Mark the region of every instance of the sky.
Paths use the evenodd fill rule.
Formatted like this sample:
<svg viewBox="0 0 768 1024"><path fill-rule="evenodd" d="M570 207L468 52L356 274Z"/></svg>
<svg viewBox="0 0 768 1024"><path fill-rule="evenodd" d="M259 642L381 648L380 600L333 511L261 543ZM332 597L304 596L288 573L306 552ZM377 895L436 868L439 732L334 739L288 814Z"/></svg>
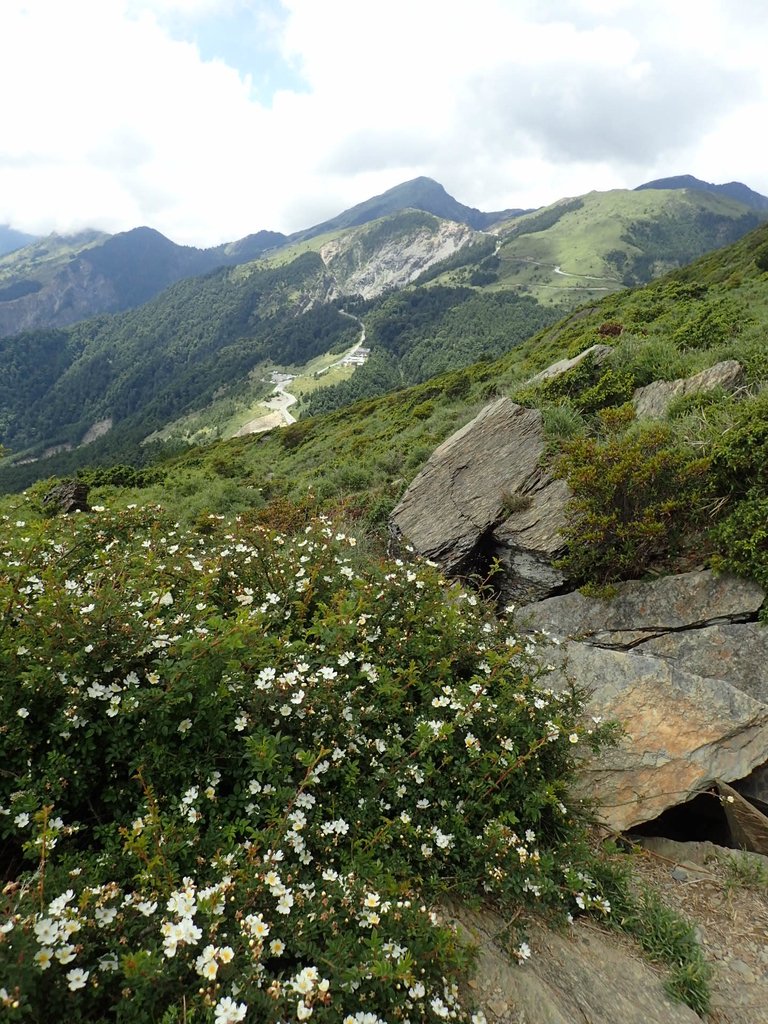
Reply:
<svg viewBox="0 0 768 1024"><path fill-rule="evenodd" d="M739 180L768 195L768 163L763 156L768 110L768 10L763 0L293 0L0 0L0 222L37 234L95 228L113 232L148 224L179 243L208 246L266 229L288 232L312 225L419 174L434 178L462 203L485 210L536 207L596 189L629 188L654 178L688 172L713 183Z"/></svg>

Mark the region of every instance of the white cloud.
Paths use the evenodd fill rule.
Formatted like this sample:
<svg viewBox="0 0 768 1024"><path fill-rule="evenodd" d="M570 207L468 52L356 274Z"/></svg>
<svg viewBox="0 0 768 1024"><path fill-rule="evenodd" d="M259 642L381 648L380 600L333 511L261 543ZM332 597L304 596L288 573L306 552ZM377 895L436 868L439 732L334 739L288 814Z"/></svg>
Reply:
<svg viewBox="0 0 768 1024"><path fill-rule="evenodd" d="M768 174L752 140L766 117L768 101L764 55L768 38L761 6L748 0L682 0L674 5L656 0L476 0L470 5L448 5L437 0L283 0L284 18L275 18L275 0L4 0L0 6L0 88L6 99L0 143L0 219L35 232L92 225L117 230L147 222L178 241L210 244L264 228L296 230L418 173L438 178L460 201L484 208L537 205L594 188L629 186L663 174L690 172L714 181L738 178L768 193ZM248 72L202 58L196 46L177 37L178 19L228 18L248 8L271 47L300 69L306 88L277 93L267 106L256 101Z"/></svg>

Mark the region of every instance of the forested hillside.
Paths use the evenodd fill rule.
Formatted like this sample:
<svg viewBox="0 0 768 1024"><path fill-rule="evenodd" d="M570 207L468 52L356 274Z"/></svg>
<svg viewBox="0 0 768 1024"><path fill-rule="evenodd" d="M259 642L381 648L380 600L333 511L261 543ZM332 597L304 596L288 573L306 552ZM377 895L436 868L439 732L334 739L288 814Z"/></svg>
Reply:
<svg viewBox="0 0 768 1024"><path fill-rule="evenodd" d="M529 296L520 296L512 292L483 292L472 289L437 286L429 288L409 289L355 308L366 324L367 342L372 348L371 359L356 371L351 379L314 392L305 406L310 415L336 409L362 398L374 397L391 390L419 383L448 370L458 369L480 359L494 360L554 320L558 314L550 307L544 307Z"/></svg>
<svg viewBox="0 0 768 1024"><path fill-rule="evenodd" d="M180 282L150 304L122 315L91 320L62 331L33 332L0 342L0 401L3 411L2 442L16 449L44 440L50 444L77 444L92 423L110 417L115 431L135 427L145 435L183 411L207 403L217 391L244 379L256 365L269 360L280 363L304 362L319 352L344 349L356 335L356 327L331 304L300 311L313 293L326 297L325 268L317 255L309 254L280 268L222 269L205 278Z"/></svg>

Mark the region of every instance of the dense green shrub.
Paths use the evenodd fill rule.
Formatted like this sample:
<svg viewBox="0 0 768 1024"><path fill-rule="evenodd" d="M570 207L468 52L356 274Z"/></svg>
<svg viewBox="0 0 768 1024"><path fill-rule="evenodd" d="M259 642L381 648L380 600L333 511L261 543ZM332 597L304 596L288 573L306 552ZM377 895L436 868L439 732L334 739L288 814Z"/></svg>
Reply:
<svg viewBox="0 0 768 1024"><path fill-rule="evenodd" d="M756 249L754 259L755 264L760 271L768 272L768 243L765 243Z"/></svg>
<svg viewBox="0 0 768 1024"><path fill-rule="evenodd" d="M627 401L634 389L634 381L630 373L610 367L605 368L589 354L570 370L536 384L523 387L515 393L515 400L523 404L540 404L556 402L565 399L575 408L584 413L593 413L607 406L621 404Z"/></svg>
<svg viewBox="0 0 768 1024"><path fill-rule="evenodd" d="M0 905L0 996L11 1021L203 1022L313 1020L340 1023L470 1021L456 990L470 957L433 911L441 895L477 896L569 912L609 909L581 859L582 830L566 791L580 749L601 739L582 725L578 692L553 693L531 643L519 641L470 594L447 586L430 566L362 562L353 539L320 521L292 539L257 526L211 518L208 533L184 531L161 511L131 508L36 523L4 518L0 557L0 599L5 614L0 639L0 854L7 882Z"/></svg>
<svg viewBox="0 0 768 1024"><path fill-rule="evenodd" d="M727 299L721 299L695 308L690 318L673 333L672 340L683 349L703 349L710 348L736 337L749 320L736 304Z"/></svg>
<svg viewBox="0 0 768 1024"><path fill-rule="evenodd" d="M738 575L754 579L764 587L768 587L768 495L754 493L737 504L726 518L715 527L713 535L720 553L715 560L716 567L728 570Z"/></svg>
<svg viewBox="0 0 768 1024"><path fill-rule="evenodd" d="M733 421L728 430L721 434L714 443L712 453L712 471L718 493L733 497L743 497L757 486L763 494L768 494L768 392L763 392L754 398L745 401L736 407Z"/></svg>
<svg viewBox="0 0 768 1024"><path fill-rule="evenodd" d="M670 428L663 424L639 424L626 431L632 410L606 410L601 417L606 436L579 437L564 443L555 471L567 480L573 494L568 524L563 531L568 550L560 565L576 580L601 584L642 575L654 560L672 555L700 528L704 518L704 501L707 490L708 461L679 446Z"/></svg>

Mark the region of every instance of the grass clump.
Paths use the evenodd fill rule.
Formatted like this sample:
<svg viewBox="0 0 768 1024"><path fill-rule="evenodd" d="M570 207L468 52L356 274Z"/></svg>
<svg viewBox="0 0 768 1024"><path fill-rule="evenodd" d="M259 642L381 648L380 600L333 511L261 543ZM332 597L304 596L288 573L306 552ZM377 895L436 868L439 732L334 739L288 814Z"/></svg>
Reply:
<svg viewBox="0 0 768 1024"><path fill-rule="evenodd" d="M36 1024L47 1022L255 1021L383 1022L483 1021L459 1003L457 984L470 968L471 956L433 911L442 896L487 900L559 913L609 909L585 852L584 827L567 794L581 745L599 746L607 733L583 728L580 692L552 693L536 657L472 595L446 587L433 568L359 558L354 539L320 519L291 538L255 523L212 517L189 530L158 509L97 510L65 519L4 518L0 557L0 598L5 613L0 638L0 855L6 883L0 903L0 973L9 1019Z"/></svg>
<svg viewBox="0 0 768 1024"><path fill-rule="evenodd" d="M668 907L653 889L633 883L629 868L615 857L608 857L604 863L600 876L601 885L610 898L612 911L609 924L634 937L651 960L665 965L671 970L665 981L665 988L669 995L688 1006L696 1013L703 1017L709 1010L711 995L710 985L712 970L705 960L693 926L675 911Z"/></svg>

